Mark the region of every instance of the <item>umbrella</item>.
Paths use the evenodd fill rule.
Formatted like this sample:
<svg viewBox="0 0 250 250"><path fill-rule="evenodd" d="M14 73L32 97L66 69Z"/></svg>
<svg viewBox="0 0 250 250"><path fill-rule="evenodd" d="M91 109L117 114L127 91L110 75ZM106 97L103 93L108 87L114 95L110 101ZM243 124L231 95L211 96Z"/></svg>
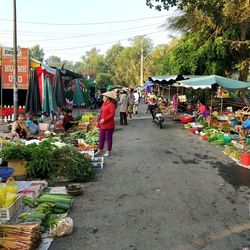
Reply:
<svg viewBox="0 0 250 250"><path fill-rule="evenodd" d="M75 80L75 85L73 99L73 104L79 107L84 101L83 93L82 89L80 85L80 80L78 79Z"/></svg>
<svg viewBox="0 0 250 250"><path fill-rule="evenodd" d="M50 116L56 110L56 106L55 97L52 88L52 84L49 76L46 76L44 80L43 92L43 96L42 107L43 112L48 113Z"/></svg>
<svg viewBox="0 0 250 250"><path fill-rule="evenodd" d="M25 112L29 112L37 115L41 113L42 109L40 101L40 95L38 83L38 79L37 75L35 71L31 71L29 77L29 86L27 91L25 107L26 107Z"/></svg>
<svg viewBox="0 0 250 250"><path fill-rule="evenodd" d="M56 73L54 79L54 93L57 106L61 108L65 106L66 105L66 101L65 92L62 79L61 71L58 69L57 68Z"/></svg>

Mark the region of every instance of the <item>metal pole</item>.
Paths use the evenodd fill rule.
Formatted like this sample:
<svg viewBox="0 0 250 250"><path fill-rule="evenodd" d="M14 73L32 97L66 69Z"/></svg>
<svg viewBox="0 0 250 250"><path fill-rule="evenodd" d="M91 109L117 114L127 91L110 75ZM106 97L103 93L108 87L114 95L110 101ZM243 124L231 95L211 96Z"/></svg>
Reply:
<svg viewBox="0 0 250 250"><path fill-rule="evenodd" d="M3 94L2 81L1 82L1 122L3 125Z"/></svg>
<svg viewBox="0 0 250 250"><path fill-rule="evenodd" d="M13 76L13 97L14 115L14 120L16 120L18 115L18 87L17 83L18 75L17 56L17 39L16 20L16 0L13 0L13 57L14 61Z"/></svg>
<svg viewBox="0 0 250 250"><path fill-rule="evenodd" d="M143 85L143 59L144 61L143 54L143 37L141 40L141 71L140 78L141 82L140 83L142 87Z"/></svg>

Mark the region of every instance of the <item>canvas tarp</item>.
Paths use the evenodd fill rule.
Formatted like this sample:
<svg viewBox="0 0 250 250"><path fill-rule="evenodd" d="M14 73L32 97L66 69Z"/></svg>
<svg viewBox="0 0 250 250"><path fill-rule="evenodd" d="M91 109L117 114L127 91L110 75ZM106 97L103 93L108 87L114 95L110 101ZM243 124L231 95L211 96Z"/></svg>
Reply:
<svg viewBox="0 0 250 250"><path fill-rule="evenodd" d="M190 87L196 89L200 88L203 89L207 88L211 88L213 84L217 84L222 87L226 89L237 89L250 88L250 83L248 83L241 81L236 80L220 76L214 75L210 75L212 76L206 76L192 79L179 81L175 84L173 85L177 86L189 88Z"/></svg>

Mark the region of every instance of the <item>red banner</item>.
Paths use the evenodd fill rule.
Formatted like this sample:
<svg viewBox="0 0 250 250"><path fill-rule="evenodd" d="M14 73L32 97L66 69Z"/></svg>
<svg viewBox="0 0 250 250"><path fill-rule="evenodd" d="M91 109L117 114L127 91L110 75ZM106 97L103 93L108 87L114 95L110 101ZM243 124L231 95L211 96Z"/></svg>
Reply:
<svg viewBox="0 0 250 250"><path fill-rule="evenodd" d="M13 89L13 85L14 77L13 75L14 71L14 64L13 49L11 48L3 47L2 50L2 60L1 64L2 72L2 88L5 89ZM18 89L27 89L28 87L28 83L29 63L29 52L28 48L20 48L18 49L17 60L18 70L17 85Z"/></svg>

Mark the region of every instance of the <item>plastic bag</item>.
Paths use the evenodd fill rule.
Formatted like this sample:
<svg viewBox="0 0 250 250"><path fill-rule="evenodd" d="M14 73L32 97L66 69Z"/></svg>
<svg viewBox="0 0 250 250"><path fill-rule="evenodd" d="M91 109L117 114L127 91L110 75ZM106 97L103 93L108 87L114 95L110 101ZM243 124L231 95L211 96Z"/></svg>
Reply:
<svg viewBox="0 0 250 250"><path fill-rule="evenodd" d="M18 190L18 186L16 182L16 181L13 180L9 181L9 179L6 183L5 189L6 191L6 193L10 193L17 194Z"/></svg>
<svg viewBox="0 0 250 250"><path fill-rule="evenodd" d="M4 207L8 207L16 200L17 196L16 194L12 193L7 193L6 196L5 202L3 206Z"/></svg>
<svg viewBox="0 0 250 250"><path fill-rule="evenodd" d="M62 236L71 234L73 231L73 221L70 217L66 217L62 219L50 230L50 234L53 236L61 237Z"/></svg>
<svg viewBox="0 0 250 250"><path fill-rule="evenodd" d="M5 185L4 187L1 183L0 185L0 207L4 205L6 196L6 194Z"/></svg>
<svg viewBox="0 0 250 250"><path fill-rule="evenodd" d="M31 120L28 124L28 128L31 135L34 135L39 133L39 126L33 122Z"/></svg>

